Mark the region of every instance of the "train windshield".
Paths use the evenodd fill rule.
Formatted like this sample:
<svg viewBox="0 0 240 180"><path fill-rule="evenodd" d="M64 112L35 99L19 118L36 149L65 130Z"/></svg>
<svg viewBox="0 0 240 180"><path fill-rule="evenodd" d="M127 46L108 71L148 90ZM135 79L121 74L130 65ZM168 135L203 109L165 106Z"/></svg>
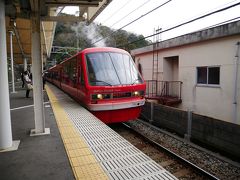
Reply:
<svg viewBox="0 0 240 180"><path fill-rule="evenodd" d="M87 63L88 71L88 78L90 85L95 86L106 86L123 85L138 84L143 83L143 81L138 72L131 57L129 55L121 53L111 52L95 52L97 53L92 53L86 54Z"/></svg>

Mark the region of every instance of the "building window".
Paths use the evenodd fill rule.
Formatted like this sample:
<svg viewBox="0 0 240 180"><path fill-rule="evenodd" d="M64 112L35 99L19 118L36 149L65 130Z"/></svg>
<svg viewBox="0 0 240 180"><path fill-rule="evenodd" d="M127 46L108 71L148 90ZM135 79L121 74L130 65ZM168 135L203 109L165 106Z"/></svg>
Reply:
<svg viewBox="0 0 240 180"><path fill-rule="evenodd" d="M204 66L206 67L197 67L197 84L216 85L219 85L220 83L220 67L210 67Z"/></svg>

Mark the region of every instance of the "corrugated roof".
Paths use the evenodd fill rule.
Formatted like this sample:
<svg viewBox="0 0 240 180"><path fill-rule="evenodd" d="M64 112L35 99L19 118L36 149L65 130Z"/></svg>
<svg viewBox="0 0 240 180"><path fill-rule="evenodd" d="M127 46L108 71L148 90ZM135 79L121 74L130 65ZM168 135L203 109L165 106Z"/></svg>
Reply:
<svg viewBox="0 0 240 180"><path fill-rule="evenodd" d="M41 41L42 53L48 57L50 57L51 50L55 31L56 21L86 21L90 24L97 16L112 0L80 0L47 0L43 1L37 0L11 0L6 3L6 20L7 40L7 44L8 58L10 55L10 34L8 31L14 31L13 41L13 45L14 59L15 63L22 64L23 62L23 57L27 57L31 62L31 38L32 30L31 19L30 14L37 12L40 14L42 20L40 24L41 28ZM57 16L59 12L65 6L79 6L79 16L66 18Z"/></svg>

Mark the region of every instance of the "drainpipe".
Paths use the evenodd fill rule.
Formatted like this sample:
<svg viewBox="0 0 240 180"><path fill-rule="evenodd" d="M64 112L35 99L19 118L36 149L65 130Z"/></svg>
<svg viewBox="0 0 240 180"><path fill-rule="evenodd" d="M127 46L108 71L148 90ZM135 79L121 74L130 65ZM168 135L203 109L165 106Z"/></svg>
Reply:
<svg viewBox="0 0 240 180"><path fill-rule="evenodd" d="M238 83L238 72L239 56L239 52L240 42L237 42L237 50L235 58L235 64L234 79L234 86L233 101L233 106L234 104L233 111L233 123L237 124L237 117L238 113L237 108L238 104L237 103L237 97L238 93L237 95Z"/></svg>
<svg viewBox="0 0 240 180"><path fill-rule="evenodd" d="M9 31L10 35L10 49L11 57L10 55L11 59L11 71L12 85L12 93L15 93L15 85L14 78L15 80L14 73L14 69L13 54L13 45L12 40L14 33L13 35L13 31Z"/></svg>
<svg viewBox="0 0 240 180"><path fill-rule="evenodd" d="M25 57L23 57L23 67L24 71L27 71L27 58Z"/></svg>

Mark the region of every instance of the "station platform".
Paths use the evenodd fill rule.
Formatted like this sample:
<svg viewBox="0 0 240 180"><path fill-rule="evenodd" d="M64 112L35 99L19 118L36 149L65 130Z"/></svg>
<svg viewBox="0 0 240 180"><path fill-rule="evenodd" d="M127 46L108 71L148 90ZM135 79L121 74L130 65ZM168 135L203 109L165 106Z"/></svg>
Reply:
<svg viewBox="0 0 240 180"><path fill-rule="evenodd" d="M41 179L51 180L60 179L58 180L69 179L74 179L74 175L65 150L62 141L51 106L50 106L46 92L44 94L46 127L50 129L51 134L44 136L38 136L30 137L30 130L35 128L34 127L33 94L30 91L30 98L25 98L25 90L21 88L19 84L16 88L17 93L10 93L10 101L12 130L13 140L20 140L20 144L17 151L6 152L0 153L0 179L3 180L43 180Z"/></svg>
<svg viewBox="0 0 240 180"><path fill-rule="evenodd" d="M1 179L94 179L176 179L175 177L147 156L140 151L102 122L60 90L52 85L48 84L46 88L48 96L45 97L46 128L50 128L51 134L46 136L30 137L29 135L30 129L34 128L33 110L32 103L32 98L24 99L24 92L20 92L16 94L11 94L11 109L13 136L14 140L20 139L21 141L18 151L0 153L0 163ZM19 108L23 103L25 108Z"/></svg>

